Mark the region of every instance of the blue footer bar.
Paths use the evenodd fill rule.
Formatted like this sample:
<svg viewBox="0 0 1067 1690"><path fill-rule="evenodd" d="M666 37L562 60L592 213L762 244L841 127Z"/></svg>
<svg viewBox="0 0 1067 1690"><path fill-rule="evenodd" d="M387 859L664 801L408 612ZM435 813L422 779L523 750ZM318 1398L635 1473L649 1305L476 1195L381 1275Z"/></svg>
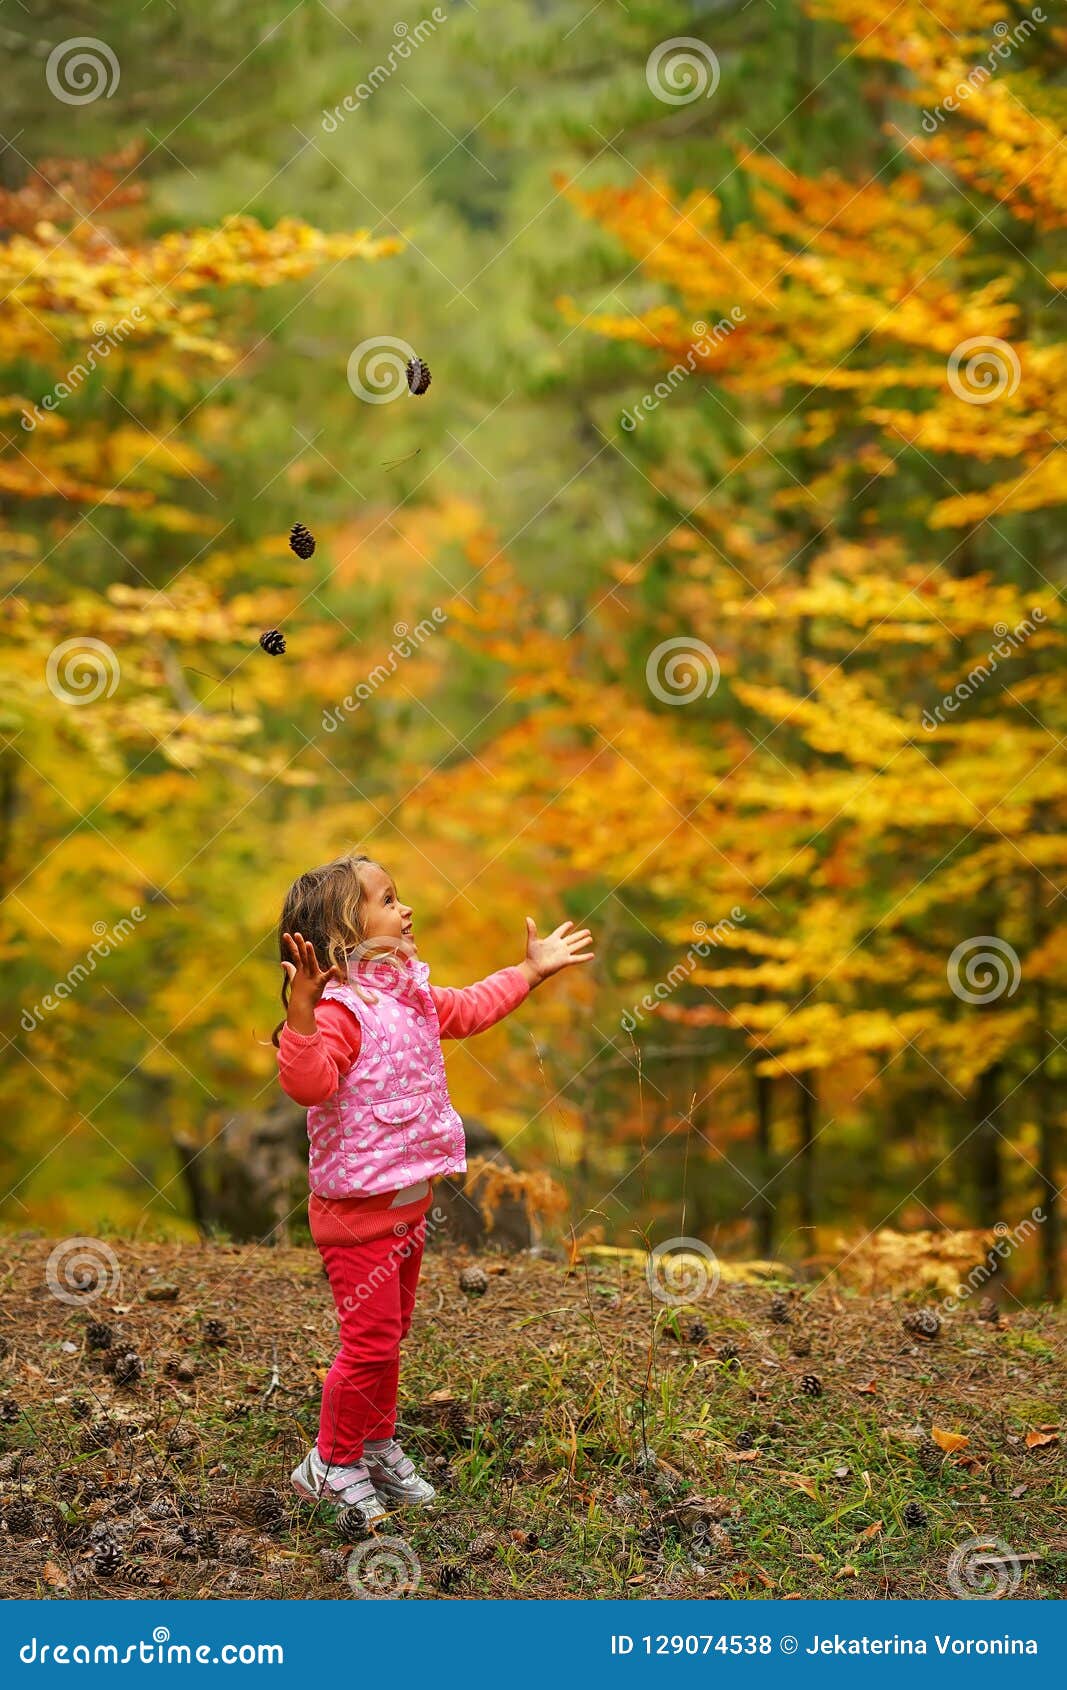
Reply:
<svg viewBox="0 0 1067 1690"><path fill-rule="evenodd" d="M1067 1652L1067 1601L986 1601L536 1601L421 1600L410 1598L324 1602L150 1602L12 1601L0 1605L0 1683L10 1685L95 1679L106 1673L117 1683L151 1674L157 1684L194 1675L225 1684L228 1673L280 1686L306 1682L322 1669L346 1668L361 1681L374 1672L423 1678L433 1689L556 1690L559 1685L610 1685L728 1683L739 1686L852 1684L858 1671L881 1682L981 1684L1047 1683L1050 1672L1061 1676Z"/></svg>

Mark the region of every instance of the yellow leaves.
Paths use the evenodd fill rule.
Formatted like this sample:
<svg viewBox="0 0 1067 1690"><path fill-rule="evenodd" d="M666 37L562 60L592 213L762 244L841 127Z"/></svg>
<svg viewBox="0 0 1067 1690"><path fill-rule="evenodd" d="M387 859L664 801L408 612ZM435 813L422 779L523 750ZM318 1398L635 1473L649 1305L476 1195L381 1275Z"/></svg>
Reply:
<svg viewBox="0 0 1067 1690"><path fill-rule="evenodd" d="M970 1441L968 1436L946 1430L934 1425L931 1430L931 1439L947 1454L953 1454L967 1447Z"/></svg>

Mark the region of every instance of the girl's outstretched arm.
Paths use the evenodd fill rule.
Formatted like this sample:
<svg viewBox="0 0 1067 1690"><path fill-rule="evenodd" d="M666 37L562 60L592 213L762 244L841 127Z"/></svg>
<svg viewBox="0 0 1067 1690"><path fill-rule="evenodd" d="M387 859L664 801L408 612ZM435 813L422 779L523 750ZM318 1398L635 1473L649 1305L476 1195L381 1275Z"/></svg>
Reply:
<svg viewBox="0 0 1067 1690"><path fill-rule="evenodd" d="M431 987L443 1037L457 1038L470 1036L491 1027L517 1007L534 987L551 975L572 964L592 960L591 935L587 929L568 932L574 925L569 920L543 939L538 938L535 921L526 917L526 956L520 964L505 968L466 988L445 988Z"/></svg>

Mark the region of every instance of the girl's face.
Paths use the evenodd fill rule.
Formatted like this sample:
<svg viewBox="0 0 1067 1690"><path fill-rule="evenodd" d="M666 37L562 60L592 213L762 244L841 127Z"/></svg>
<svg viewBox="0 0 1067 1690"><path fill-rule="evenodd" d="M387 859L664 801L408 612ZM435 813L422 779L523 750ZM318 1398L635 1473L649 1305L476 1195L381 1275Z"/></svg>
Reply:
<svg viewBox="0 0 1067 1690"><path fill-rule="evenodd" d="M379 864L364 866L362 873L362 882L364 890L364 937L366 941L380 940L395 941L393 948L407 955L415 955L417 948L413 938L412 909L400 902L392 878Z"/></svg>

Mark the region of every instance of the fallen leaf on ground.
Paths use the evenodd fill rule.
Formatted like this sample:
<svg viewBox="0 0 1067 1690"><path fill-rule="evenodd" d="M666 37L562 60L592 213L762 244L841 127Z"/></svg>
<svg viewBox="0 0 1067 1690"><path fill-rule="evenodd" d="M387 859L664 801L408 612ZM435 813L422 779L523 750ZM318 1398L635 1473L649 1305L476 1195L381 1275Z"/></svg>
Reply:
<svg viewBox="0 0 1067 1690"><path fill-rule="evenodd" d="M817 1494L813 1481L805 1476L785 1473L780 1473L779 1477L788 1484L804 1493L814 1501L818 1500Z"/></svg>
<svg viewBox="0 0 1067 1690"><path fill-rule="evenodd" d="M883 1521L879 1520L869 1525L862 1531L858 1535L857 1541L868 1541L872 1539L882 1532L884 1525Z"/></svg>
<svg viewBox="0 0 1067 1690"><path fill-rule="evenodd" d="M68 1588L68 1580L62 1569L54 1562L47 1559L42 1568L42 1577L47 1584L53 1587L64 1589Z"/></svg>
<svg viewBox="0 0 1067 1690"><path fill-rule="evenodd" d="M1058 1431L1028 1431L1025 1440L1027 1449L1033 1449L1046 1446L1056 1442L1059 1436Z"/></svg>
<svg viewBox="0 0 1067 1690"><path fill-rule="evenodd" d="M934 1425L931 1434L932 1439L945 1453L953 1453L966 1447L970 1441L968 1436L951 1432Z"/></svg>
<svg viewBox="0 0 1067 1690"><path fill-rule="evenodd" d="M853 1387L858 1394L866 1394L873 1395L877 1394L877 1386L873 1380L863 1384Z"/></svg>

